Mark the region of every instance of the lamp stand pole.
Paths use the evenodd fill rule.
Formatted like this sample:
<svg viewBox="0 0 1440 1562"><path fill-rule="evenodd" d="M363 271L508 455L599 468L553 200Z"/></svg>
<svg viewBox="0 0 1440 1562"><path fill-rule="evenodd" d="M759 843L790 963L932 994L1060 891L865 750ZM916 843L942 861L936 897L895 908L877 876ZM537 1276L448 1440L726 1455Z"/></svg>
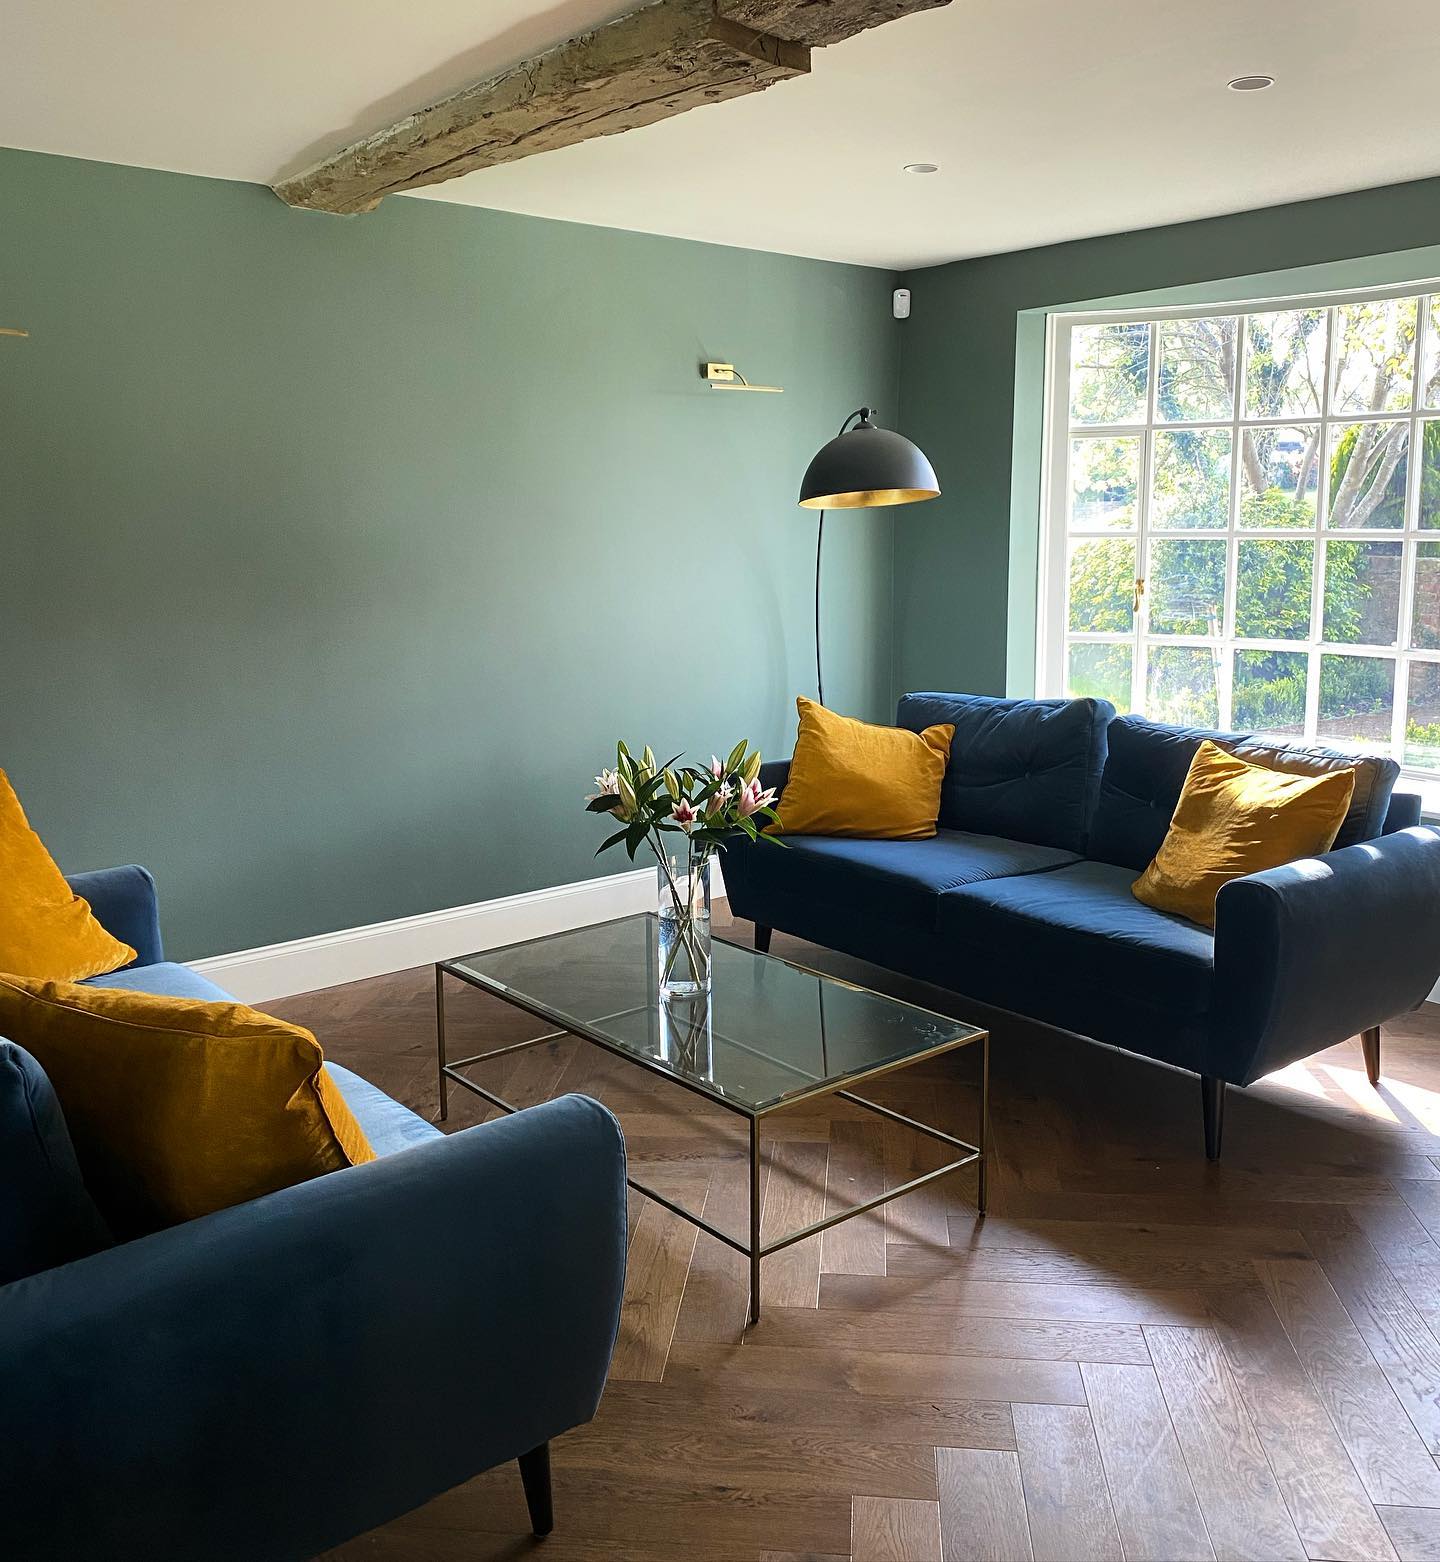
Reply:
<svg viewBox="0 0 1440 1562"><path fill-rule="evenodd" d="M815 576L815 624L817 691L818 704L824 705L823 680L821 653L821 565L825 509L820 509L817 530L816 567ZM842 436L848 431L853 419L865 420L871 416L871 409L863 406L845 417L838 435Z"/></svg>
<svg viewBox="0 0 1440 1562"><path fill-rule="evenodd" d="M821 564L825 510L820 510L817 531L815 586L815 643L818 704L824 706L823 678L821 658Z"/></svg>

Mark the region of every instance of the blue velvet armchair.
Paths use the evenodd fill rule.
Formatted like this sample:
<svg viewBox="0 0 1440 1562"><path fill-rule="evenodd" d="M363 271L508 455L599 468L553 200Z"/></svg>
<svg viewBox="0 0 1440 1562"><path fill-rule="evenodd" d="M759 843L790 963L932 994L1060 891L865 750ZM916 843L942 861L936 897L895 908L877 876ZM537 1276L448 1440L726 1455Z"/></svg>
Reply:
<svg viewBox="0 0 1440 1562"><path fill-rule="evenodd" d="M393 1518L483 1470L518 1457L537 1533L550 1527L548 1440L591 1418L598 1404L617 1329L625 1256L625 1159L619 1127L600 1104L576 1095L446 1137L346 1069L329 1066L380 1158L0 1286L0 1555L9 1561L298 1562ZM135 866L72 879L108 929L137 948L137 964L101 983L191 994L210 985L194 971L164 963L151 876Z"/></svg>

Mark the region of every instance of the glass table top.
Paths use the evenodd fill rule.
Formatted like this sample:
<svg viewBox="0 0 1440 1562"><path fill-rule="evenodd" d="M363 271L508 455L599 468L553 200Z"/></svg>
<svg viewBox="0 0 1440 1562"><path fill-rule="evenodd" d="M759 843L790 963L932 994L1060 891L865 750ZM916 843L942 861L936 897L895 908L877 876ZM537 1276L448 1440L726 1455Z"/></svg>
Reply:
<svg viewBox="0 0 1440 1562"><path fill-rule="evenodd" d="M755 1115L981 1038L984 1030L771 956L717 940L714 945L712 991L708 998L660 1002L656 989L654 913L625 918L442 962L443 969L572 1032L748 1114Z"/></svg>

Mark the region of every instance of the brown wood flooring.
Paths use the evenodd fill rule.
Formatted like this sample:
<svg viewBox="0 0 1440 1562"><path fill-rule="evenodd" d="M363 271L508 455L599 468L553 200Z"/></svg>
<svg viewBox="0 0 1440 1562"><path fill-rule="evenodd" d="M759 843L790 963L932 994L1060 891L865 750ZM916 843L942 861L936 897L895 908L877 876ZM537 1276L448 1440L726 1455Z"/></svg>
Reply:
<svg viewBox="0 0 1440 1562"><path fill-rule="evenodd" d="M1440 1017L1434 1007L1385 1029L1383 1085L1368 1087L1357 1039L1230 1098L1223 1163L1204 1162L1194 1078L1001 1016L777 935L774 949L993 1027L991 1215L979 1223L968 1171L766 1261L762 1322L746 1332L743 1260L652 1202L632 1193L626 1304L610 1383L597 1419L554 1444L557 1531L542 1544L530 1539L515 1466L490 1472L328 1555L329 1562L480 1562L542 1555L556 1562L1065 1562L1251 1558L1433 1562L1440 1554ZM636 1174L738 1234L746 1212L743 1124L583 1043L564 1039L491 1067L502 1093L528 1103L574 1088L600 1096L620 1114ZM839 1102L772 1118L764 1217L767 1236L929 1165L930 1145ZM426 968L276 1003L274 1010L314 1028L332 1055L431 1118L436 1110L431 970ZM978 1048L879 1081L874 1097L966 1134L974 1124ZM448 1002L453 1056L537 1034L539 1026L497 1000L455 987ZM452 1088L451 1130L481 1121L483 1102Z"/></svg>

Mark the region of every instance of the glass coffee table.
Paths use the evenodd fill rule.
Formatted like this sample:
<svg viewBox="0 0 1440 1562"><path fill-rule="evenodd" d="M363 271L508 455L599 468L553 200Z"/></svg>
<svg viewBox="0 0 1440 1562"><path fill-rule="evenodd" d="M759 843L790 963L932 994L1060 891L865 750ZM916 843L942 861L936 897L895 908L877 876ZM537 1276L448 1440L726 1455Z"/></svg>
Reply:
<svg viewBox="0 0 1440 1562"><path fill-rule="evenodd" d="M751 1323L759 1319L761 1259L972 1164L978 1168L978 1212L985 1214L989 1063L989 1032L776 957L718 939L714 945L712 993L705 999L658 1001L654 915L646 913L437 963L435 967L440 1117L448 1113L448 1083L458 1084L506 1113L520 1110L462 1072L568 1034L577 1036L745 1118L749 1125L749 1241L742 1242L631 1177L629 1185L748 1259ZM772 1114L830 1094L957 1151L946 1164L767 1243L761 1243L760 1123ZM973 1144L853 1093L851 1087L975 1042L982 1048L978 1142ZM446 1048L445 979L447 975L495 995L557 1028L531 1039L451 1062Z"/></svg>

